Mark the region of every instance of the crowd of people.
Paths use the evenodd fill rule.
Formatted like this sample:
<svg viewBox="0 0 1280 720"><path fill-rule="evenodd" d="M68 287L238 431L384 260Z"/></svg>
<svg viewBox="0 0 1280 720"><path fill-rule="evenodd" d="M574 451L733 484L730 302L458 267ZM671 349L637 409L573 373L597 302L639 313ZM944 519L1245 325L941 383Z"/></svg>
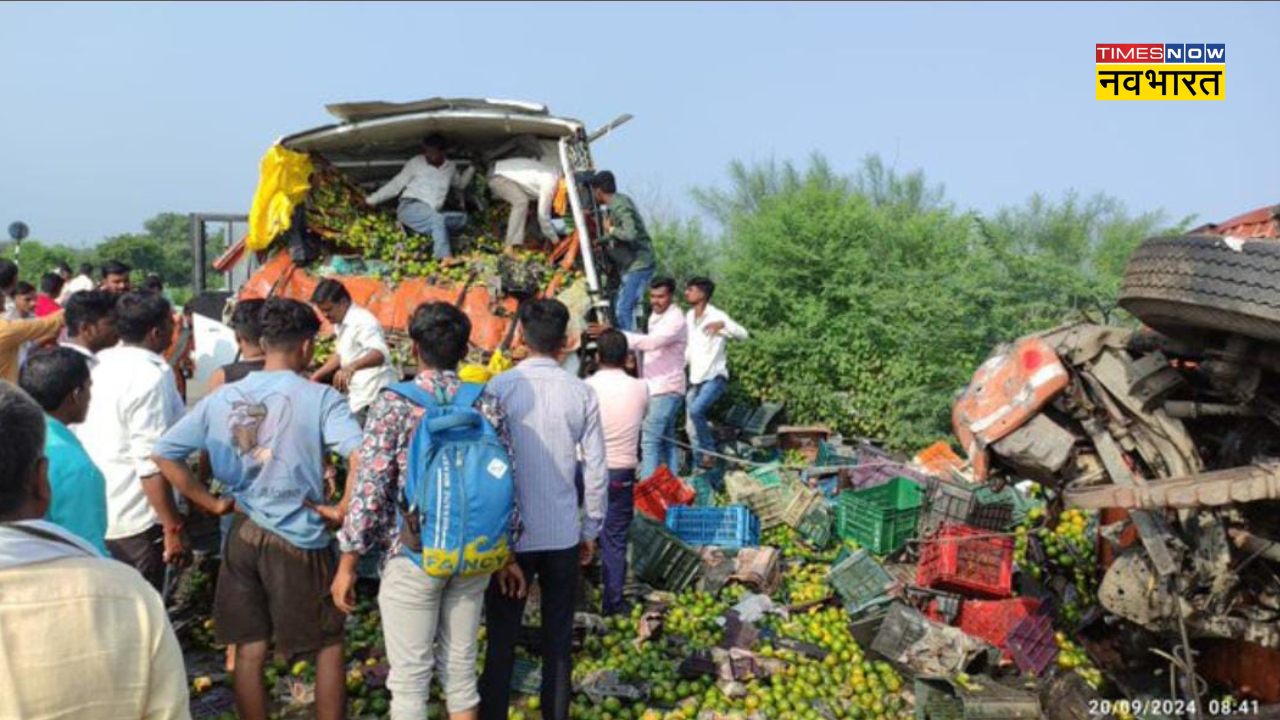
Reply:
<svg viewBox="0 0 1280 720"><path fill-rule="evenodd" d="M213 374L205 398L188 410L167 352L175 341L175 312L155 288L130 289L130 268L110 263L94 281L90 268L47 275L31 301L14 265L0 260L0 290L36 317L0 319L0 420L9 441L0 445L0 614L6 637L5 663L0 670L0 717L188 717L183 658L161 602L172 569L190 557L181 504L222 519L223 536L213 613L216 639L231 649L237 710L242 718L266 719L269 705L263 670L271 655L315 655L317 718L345 716L344 615L354 609L358 562L371 553L381 558L378 600L390 669L391 717L424 718L433 673L438 675L452 720L507 718L515 651L529 590L536 582L541 600L542 711L545 718L566 720L571 697L571 645L578 573L599 558L604 615L629 612L623 591L634 485L665 467L681 471L676 427L684 405L693 467L712 466L715 442L706 416L727 385L726 343L748 333L711 302L716 287L709 278L690 278L682 288L688 310L678 307L676 281L656 274L652 245L639 214L608 172L592 180L598 201L607 208L602 242L624 271L614 315L588 327L598 362L586 380L565 369L571 312L553 298L525 301L518 316L527 358L482 386L458 374L468 355L472 324L460 309L448 303L423 303L407 323L419 368L405 381L378 322L333 278L319 282L309 303L279 298L239 301L231 317L239 357ZM440 189L430 176L447 162L428 145L424 157L368 200L375 203L401 191L401 219L443 235L449 224L430 203ZM333 328L337 349L317 369L314 354L324 318ZM522 167L490 179L496 194L515 196ZM335 454L348 472L339 494L325 475ZM646 288L651 311L642 333L634 316ZM488 628L483 673L476 677L481 622ZM54 664L74 672L74 683L51 675Z"/></svg>

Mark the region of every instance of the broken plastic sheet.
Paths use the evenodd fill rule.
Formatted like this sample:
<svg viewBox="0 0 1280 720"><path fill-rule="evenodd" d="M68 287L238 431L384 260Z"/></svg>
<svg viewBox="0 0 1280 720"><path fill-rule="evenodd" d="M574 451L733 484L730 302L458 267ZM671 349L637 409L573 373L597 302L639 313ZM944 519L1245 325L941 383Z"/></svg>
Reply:
<svg viewBox="0 0 1280 720"><path fill-rule="evenodd" d="M307 154L288 150L279 145L273 145L261 160L259 183L253 199L249 216L249 229L246 241L247 250L258 252L266 250L277 236L291 227L294 209L310 189L309 180L312 170L312 162Z"/></svg>

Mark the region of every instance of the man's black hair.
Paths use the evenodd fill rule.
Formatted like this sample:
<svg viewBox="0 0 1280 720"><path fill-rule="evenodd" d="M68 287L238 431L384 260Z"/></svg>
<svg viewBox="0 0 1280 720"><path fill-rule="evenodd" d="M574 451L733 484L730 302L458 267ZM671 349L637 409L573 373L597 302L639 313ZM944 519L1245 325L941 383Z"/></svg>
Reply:
<svg viewBox="0 0 1280 720"><path fill-rule="evenodd" d="M623 333L615 329L608 329L600 335L597 341L599 360L603 366L618 368L624 367L629 348L627 340Z"/></svg>
<svg viewBox="0 0 1280 720"><path fill-rule="evenodd" d="M18 281L14 288L13 296L32 294L36 293L36 288L31 283L24 281Z"/></svg>
<svg viewBox="0 0 1280 720"><path fill-rule="evenodd" d="M5 440L0 446L0 517L10 516L24 505L30 492L27 485L34 467L44 452L45 434L45 421L40 406L18 387L6 381L0 381L0 427L4 428Z"/></svg>
<svg viewBox="0 0 1280 720"><path fill-rule="evenodd" d="M68 333L72 337L77 337L85 326L99 322L104 318L112 314L119 299L117 294L101 290L78 291L70 295L64 306L64 318Z"/></svg>
<svg viewBox="0 0 1280 720"><path fill-rule="evenodd" d="M591 180L591 186L604 192L611 195L617 192L617 188L615 176L611 171L604 170L595 173Z"/></svg>
<svg viewBox="0 0 1280 720"><path fill-rule="evenodd" d="M40 289L42 293L48 296L57 298L65 283L64 278L56 272L47 272L41 278L40 285Z"/></svg>
<svg viewBox="0 0 1280 720"><path fill-rule="evenodd" d="M332 278L327 278L320 281L317 285L311 297L311 302L316 304L323 303L337 303L351 300L350 294L342 283Z"/></svg>
<svg viewBox="0 0 1280 720"><path fill-rule="evenodd" d="M40 406L46 413L53 413L78 388L83 387L91 376L87 358L81 353L70 348L54 347L31 353L21 371L20 385Z"/></svg>
<svg viewBox="0 0 1280 720"><path fill-rule="evenodd" d="M450 303L429 302L421 304L415 311L409 324L409 333L422 360L431 368L441 370L452 370L466 357L469 347L469 339L472 326L468 317L459 309Z"/></svg>
<svg viewBox="0 0 1280 720"><path fill-rule="evenodd" d="M535 351L544 354L553 354L562 349L566 340L566 331L570 317L567 307L556 299L538 299L526 302L521 312L521 320L525 342Z"/></svg>
<svg viewBox="0 0 1280 720"><path fill-rule="evenodd" d="M446 149L447 142L443 135L437 133L433 133L423 138L422 143L422 147L437 149L442 151Z"/></svg>
<svg viewBox="0 0 1280 720"><path fill-rule="evenodd" d="M90 263L85 262L79 265L79 274L87 276L91 276L94 268L94 266Z"/></svg>
<svg viewBox="0 0 1280 720"><path fill-rule="evenodd" d="M261 340L266 347L277 349L288 349L299 345L308 340L314 339L321 326L320 321L315 312L310 306L297 300L278 298L273 298L266 301L261 312Z"/></svg>
<svg viewBox="0 0 1280 720"><path fill-rule="evenodd" d="M9 260L0 258L0 291L5 291L14 286L18 278L19 270L16 264Z"/></svg>
<svg viewBox="0 0 1280 720"><path fill-rule="evenodd" d="M129 265L117 260L109 260L102 265L102 277L105 278L110 275L127 275L131 273L132 269Z"/></svg>
<svg viewBox="0 0 1280 720"><path fill-rule="evenodd" d="M157 274L152 273L147 276L143 284L143 289L149 292L158 293L162 293L164 288L163 279Z"/></svg>
<svg viewBox="0 0 1280 720"><path fill-rule="evenodd" d="M676 283L672 278L665 276L653 277L649 284L649 289L657 289L664 288L674 294L676 287Z"/></svg>
<svg viewBox="0 0 1280 720"><path fill-rule="evenodd" d="M248 299L237 302L230 319L230 324L236 335L251 344L257 344L262 336L262 311L266 301L259 299Z"/></svg>
<svg viewBox="0 0 1280 720"><path fill-rule="evenodd" d="M686 283L686 287L695 287L700 289L708 300L713 296L715 289L715 283L710 278L699 276L688 279Z"/></svg>
<svg viewBox="0 0 1280 720"><path fill-rule="evenodd" d="M64 272L70 275L71 271L69 264L63 261L59 261L54 264L54 268L55 272Z"/></svg>
<svg viewBox="0 0 1280 720"><path fill-rule="evenodd" d="M128 343L142 343L151 330L162 326L166 319L171 316L171 305L163 295L144 291L132 291L121 296L117 302L113 313L116 330L122 340Z"/></svg>

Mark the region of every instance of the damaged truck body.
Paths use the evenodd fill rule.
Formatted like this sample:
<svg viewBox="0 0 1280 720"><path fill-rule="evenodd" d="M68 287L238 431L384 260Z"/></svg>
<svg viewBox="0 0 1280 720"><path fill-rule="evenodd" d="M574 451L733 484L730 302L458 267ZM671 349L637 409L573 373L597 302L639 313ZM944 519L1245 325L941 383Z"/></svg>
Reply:
<svg viewBox="0 0 1280 720"><path fill-rule="evenodd" d="M1207 226L1188 236L1149 239L1136 250L1126 271L1118 303L1144 327L1074 323L1023 338L997 350L978 370L953 407L953 426L977 480L995 484L1026 479L1042 483L1061 506L1099 512L1102 543L1098 607L1082 621L1080 631L1087 641L1090 622L1108 626L1102 640L1085 646L1098 656L1111 656L1112 680L1135 695L1173 688L1183 699L1202 699L1206 679L1266 703L1280 702L1280 505L1280 242L1258 235L1238 237ZM1272 233L1280 221L1280 208L1255 212L1269 219ZM1119 645L1148 651L1116 652Z"/></svg>

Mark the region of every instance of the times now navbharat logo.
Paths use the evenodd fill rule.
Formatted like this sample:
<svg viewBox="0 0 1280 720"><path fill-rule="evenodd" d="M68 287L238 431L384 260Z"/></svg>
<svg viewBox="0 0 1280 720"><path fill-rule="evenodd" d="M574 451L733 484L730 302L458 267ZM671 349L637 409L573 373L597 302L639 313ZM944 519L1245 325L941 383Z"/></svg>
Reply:
<svg viewBox="0 0 1280 720"><path fill-rule="evenodd" d="M1225 89L1225 44L1203 43L1149 44L1097 44L1095 51L1095 95L1097 100L1223 100Z"/></svg>

